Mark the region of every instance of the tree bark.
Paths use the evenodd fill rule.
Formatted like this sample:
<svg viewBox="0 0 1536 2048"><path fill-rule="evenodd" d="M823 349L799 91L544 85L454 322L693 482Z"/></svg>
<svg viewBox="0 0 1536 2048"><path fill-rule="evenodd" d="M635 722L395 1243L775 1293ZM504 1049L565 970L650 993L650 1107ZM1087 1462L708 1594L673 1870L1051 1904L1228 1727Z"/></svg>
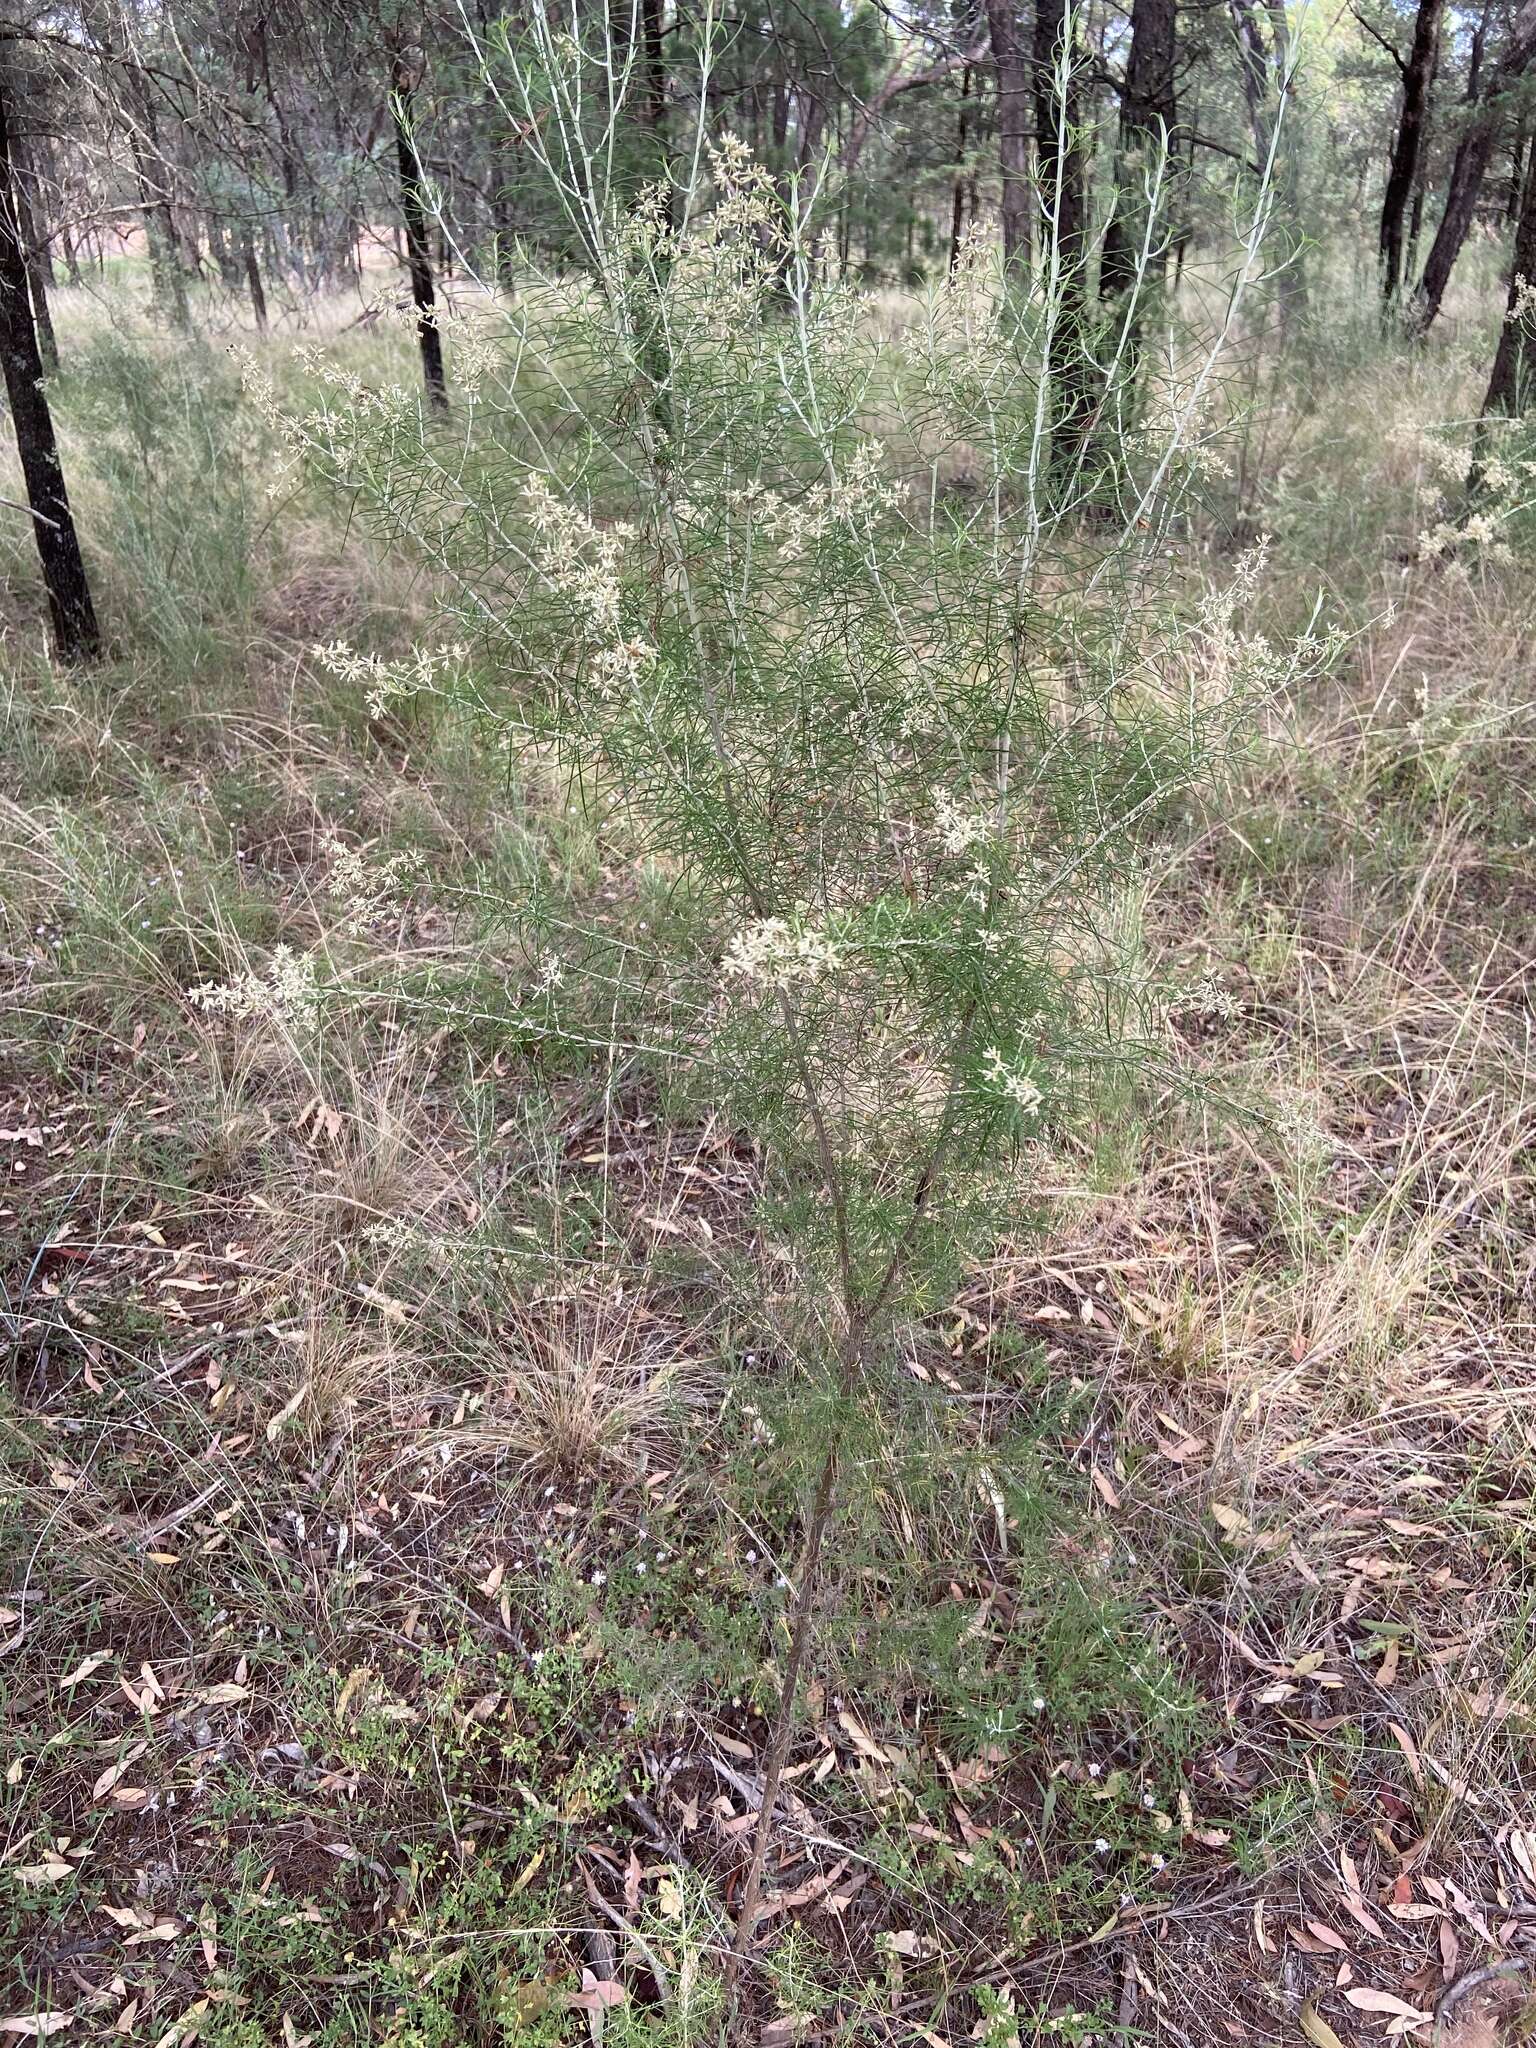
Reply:
<svg viewBox="0 0 1536 2048"><path fill-rule="evenodd" d="M1034 89L1042 234L1041 279L1055 299L1050 348L1051 409L1051 467L1057 471L1075 466L1091 421L1097 377L1090 329L1087 185L1083 143L1083 114L1075 0L1037 0L1034 47Z"/></svg>
<svg viewBox="0 0 1536 2048"><path fill-rule="evenodd" d="M29 190L29 170L12 137L11 146L12 181L18 227L23 240L30 301L41 360L45 371L50 374L58 372L60 359L48 296L48 267L42 259L37 222Z"/></svg>
<svg viewBox="0 0 1536 2048"><path fill-rule="evenodd" d="M1536 148L1532 149L1523 184L1520 211L1516 229L1505 315L1501 328L1490 380L1482 409L1483 415L1516 415L1527 408L1536 380L1536 307L1531 304L1532 287L1536 287Z"/></svg>
<svg viewBox="0 0 1536 2048"><path fill-rule="evenodd" d="M1132 0L1130 44L1121 96L1115 165L1113 211L1105 233L1100 268L1100 294L1112 300L1156 284L1162 277L1167 248L1162 223L1166 209L1167 181L1176 162L1176 0Z"/></svg>
<svg viewBox="0 0 1536 2048"><path fill-rule="evenodd" d="M1524 0L1515 17L1504 54L1482 84L1454 160L1445 206L1414 299L1413 326L1420 335L1427 331L1439 313L1452 272L1471 226L1482 187L1505 119L1508 89L1526 72L1536 54L1536 0Z"/></svg>
<svg viewBox="0 0 1536 2048"><path fill-rule="evenodd" d="M10 141L11 124L5 75L0 67L0 357L57 648L63 661L93 660L100 652L100 635L64 481L51 414L45 391L31 296L26 244L20 220Z"/></svg>
<svg viewBox="0 0 1536 2048"><path fill-rule="evenodd" d="M1293 244L1277 273L1282 326L1307 309L1307 284L1301 261L1302 237L1296 181L1295 151L1282 149L1284 109L1291 82L1289 23L1284 0L1264 0L1269 19L1271 40L1267 52L1254 0L1228 0L1239 50L1241 82L1260 176L1273 179L1270 219L1278 217Z"/></svg>
<svg viewBox="0 0 1536 2048"><path fill-rule="evenodd" d="M1422 158L1431 89L1436 69L1444 0L1419 0L1412 44L1403 75L1402 104L1392 146L1380 220L1379 239L1382 296L1387 305L1395 301L1401 286L1404 268L1404 242L1407 217Z"/></svg>
<svg viewBox="0 0 1536 2048"><path fill-rule="evenodd" d="M1017 0L987 0L987 24L996 80L1001 225L1005 274L1022 280L1031 259L1031 198L1028 181L1028 137L1030 86Z"/></svg>
<svg viewBox="0 0 1536 2048"><path fill-rule="evenodd" d="M967 116L971 84L971 69L969 65L963 69L955 149L955 171L952 193L951 216L946 270L952 275L958 265L964 230L966 193L965 166L968 132Z"/></svg>
<svg viewBox="0 0 1536 2048"><path fill-rule="evenodd" d="M243 266L256 326L259 332L265 334L269 327L268 310L253 230L247 225L241 230L241 249Z"/></svg>
<svg viewBox="0 0 1536 2048"><path fill-rule="evenodd" d="M1507 223L1514 225L1518 223L1521 211L1528 137L1523 116L1512 148L1510 176L1504 216Z"/></svg>
<svg viewBox="0 0 1536 2048"><path fill-rule="evenodd" d="M412 126L412 103L417 73L397 46L390 51L390 86L408 274L417 315L417 330L424 382L429 403L434 410L447 411L448 401L430 251L422 172Z"/></svg>

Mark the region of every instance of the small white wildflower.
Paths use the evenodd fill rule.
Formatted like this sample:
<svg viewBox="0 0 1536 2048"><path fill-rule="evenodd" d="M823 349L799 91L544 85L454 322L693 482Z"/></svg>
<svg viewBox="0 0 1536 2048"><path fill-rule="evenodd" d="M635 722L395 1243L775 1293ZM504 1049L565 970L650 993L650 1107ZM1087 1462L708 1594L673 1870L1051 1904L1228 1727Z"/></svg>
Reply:
<svg viewBox="0 0 1536 2048"><path fill-rule="evenodd" d="M656 657L656 650L642 639L633 638L602 649L594 656L592 665L594 678L600 690L606 695L612 695L621 688L634 685Z"/></svg>
<svg viewBox="0 0 1536 2048"><path fill-rule="evenodd" d="M1190 1007L1202 1015L1230 1019L1237 1013L1237 1002L1233 994L1220 983L1213 974L1207 973L1190 989Z"/></svg>
<svg viewBox="0 0 1536 2048"><path fill-rule="evenodd" d="M1029 1074L1011 1066L997 1047L990 1047L983 1052L986 1083L1013 1106L1017 1114L1024 1117L1032 1116L1044 1101L1043 1092Z"/></svg>
<svg viewBox="0 0 1536 2048"><path fill-rule="evenodd" d="M951 855L963 853L989 835L990 825L986 817L979 813L963 811L950 793L939 786L932 791L935 829L944 852Z"/></svg>
<svg viewBox="0 0 1536 2048"><path fill-rule="evenodd" d="M311 1027L318 1019L320 999L315 958L284 945L274 949L264 977L249 969L229 984L206 983L187 991L188 1002L205 1013L245 1019L263 1018L293 1028Z"/></svg>
<svg viewBox="0 0 1536 2048"><path fill-rule="evenodd" d="M357 930L394 908L421 876L421 860L415 853L397 852L377 861L361 849L350 847L333 836L325 841L322 848L330 862L326 889L343 907L345 925Z"/></svg>
<svg viewBox="0 0 1536 2048"><path fill-rule="evenodd" d="M839 965L843 949L816 927L774 916L745 927L729 943L722 966L725 975L781 988L797 982L813 982Z"/></svg>
<svg viewBox="0 0 1536 2048"><path fill-rule="evenodd" d="M593 638L608 641L618 634L620 619L619 567L622 545L633 530L620 522L602 530L579 508L557 496L549 478L535 474L526 481L522 494L527 517L537 537L532 564L549 588L565 596L582 615Z"/></svg>
<svg viewBox="0 0 1536 2048"><path fill-rule="evenodd" d="M441 679L468 659L468 648L462 644L445 645L434 649L420 649L393 663L375 654L362 654L341 640L312 647L313 656L332 676L364 689L369 714L379 719L387 715L394 704L425 692L440 692Z"/></svg>

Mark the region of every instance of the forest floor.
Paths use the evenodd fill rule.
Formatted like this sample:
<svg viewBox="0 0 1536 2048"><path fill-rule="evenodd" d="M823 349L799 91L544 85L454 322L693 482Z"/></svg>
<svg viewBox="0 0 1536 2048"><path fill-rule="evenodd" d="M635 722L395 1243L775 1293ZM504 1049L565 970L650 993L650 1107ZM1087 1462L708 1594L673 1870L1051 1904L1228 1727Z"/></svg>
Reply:
<svg viewBox="0 0 1536 2048"><path fill-rule="evenodd" d="M754 1231L754 1137L636 1069L605 1039L554 1053L517 1024L544 964L520 958L497 909L537 882L650 925L672 914L666 889L532 785L513 787L451 727L376 723L311 652L337 638L390 653L434 637L428 584L288 483L217 349L168 348L65 302L57 407L114 657L93 675L48 666L25 532L11 521L0 695L0 1299L10 1369L0 1401L0 2033L235 2047L721 2040L720 1964L748 1853L816 1413L738 1272ZM1259 604L1284 631L1322 604L1350 636L1334 677L1272 710L1223 805L1168 840L1148 894L1147 945L1211 991L1181 1028L1204 1043L1212 1104L1164 1105L1041 1162L951 1303L904 1338L857 1441L773 1855L744 2037L760 2043L906 2043L1516 2041L1536 1947L1532 936L1536 929L1536 556L1419 561L1441 423L1475 412L1493 300L1416 355L1349 332L1284 369L1257 343L1234 371L1234 460L1184 541L1190 578L1227 578L1242 536L1273 536ZM407 374L406 341L334 320L333 345L359 374ZM242 1019L193 1006L189 989L250 976L285 999ZM303 380L278 338L264 346L280 382Z"/></svg>

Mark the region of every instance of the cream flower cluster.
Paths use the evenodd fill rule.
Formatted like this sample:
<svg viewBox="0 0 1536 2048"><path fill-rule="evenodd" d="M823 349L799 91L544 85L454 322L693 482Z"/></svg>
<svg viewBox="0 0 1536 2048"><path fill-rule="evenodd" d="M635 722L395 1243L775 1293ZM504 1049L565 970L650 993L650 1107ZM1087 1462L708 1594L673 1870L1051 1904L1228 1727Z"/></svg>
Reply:
<svg viewBox="0 0 1536 2048"><path fill-rule="evenodd" d="M1019 1116L1034 1116L1044 1101L1043 1092L1028 1073L1009 1062L998 1048L990 1047L983 1052L984 1074L987 1085L1014 1109Z"/></svg>
<svg viewBox="0 0 1536 2048"><path fill-rule="evenodd" d="M312 654L330 674L365 691L367 708L373 717L384 717L393 704L434 688L444 675L466 662L469 650L463 643L418 650L394 662L355 650L346 641L314 645Z"/></svg>
<svg viewBox="0 0 1536 2048"><path fill-rule="evenodd" d="M363 849L348 846L333 836L324 841L323 850L331 863L326 884L329 894L341 904L346 925L355 930L396 906L421 877L420 857L401 850L382 859L371 858Z"/></svg>
<svg viewBox="0 0 1536 2048"><path fill-rule="evenodd" d="M769 917L745 927L730 940L722 965L726 976L778 988L815 981L839 966L844 949L817 928L780 917Z"/></svg>
<svg viewBox="0 0 1536 2048"><path fill-rule="evenodd" d="M981 813L962 810L950 793L937 786L932 793L935 828L943 851L949 855L959 855L988 838L991 828L989 820Z"/></svg>
<svg viewBox="0 0 1536 2048"><path fill-rule="evenodd" d="M522 487L526 515L536 537L532 564L549 587L565 596L587 617L593 639L617 637L620 621L619 570L624 542L633 537L633 528L621 522L600 530L581 509L557 495L548 478L534 473Z"/></svg>
<svg viewBox="0 0 1536 2048"><path fill-rule="evenodd" d="M273 952L264 976L249 969L229 983L206 983L187 991L187 999L194 1007L210 1015L272 1021L289 1028L308 1028L318 1020L320 1000L314 957L280 945Z"/></svg>
<svg viewBox="0 0 1536 2048"><path fill-rule="evenodd" d="M867 441L855 450L840 477L812 486L800 499L791 501L754 483L730 494L729 503L754 515L762 533L778 543L783 561L801 559L814 545L839 528L849 531L868 524L900 503L900 489L882 474L882 454L878 443Z"/></svg>

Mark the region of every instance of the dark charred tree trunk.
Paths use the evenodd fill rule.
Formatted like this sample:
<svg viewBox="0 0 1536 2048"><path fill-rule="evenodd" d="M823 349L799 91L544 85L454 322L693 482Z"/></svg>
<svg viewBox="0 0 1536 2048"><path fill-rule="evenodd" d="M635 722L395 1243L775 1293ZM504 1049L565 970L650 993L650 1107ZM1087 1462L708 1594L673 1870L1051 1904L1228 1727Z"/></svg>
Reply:
<svg viewBox="0 0 1536 2048"><path fill-rule="evenodd" d="M1493 367L1482 410L1484 416L1518 414L1528 407L1536 381L1536 307L1531 306L1532 287L1536 285L1536 149L1532 149L1524 181L1513 251L1505 318L1502 324Z"/></svg>
<svg viewBox="0 0 1536 2048"><path fill-rule="evenodd" d="M422 171L412 125L412 103L418 72L398 47L390 52L390 85L408 273L417 316L417 331L425 388L431 407L446 412L448 401L432 267Z"/></svg>
<svg viewBox="0 0 1536 2048"><path fill-rule="evenodd" d="M643 72L643 115L659 160L659 173L665 173L668 148L668 105L664 39L663 0L640 0L640 41Z"/></svg>
<svg viewBox="0 0 1536 2048"><path fill-rule="evenodd" d="M1087 194L1080 55L1070 0L1037 0L1033 68L1042 235L1041 279L1056 302L1051 343L1051 468L1058 473L1075 468L1091 423L1097 380L1091 328Z"/></svg>
<svg viewBox="0 0 1536 2048"><path fill-rule="evenodd" d="M947 269L952 274L957 267L964 233L966 194L966 179L965 170L968 136L969 99L971 86L971 67L967 64L963 69L955 151L955 173L953 183Z"/></svg>
<svg viewBox="0 0 1536 2048"><path fill-rule="evenodd" d="M268 310L253 229L248 225L242 229L241 242L242 261L253 314L258 331L265 334L269 327Z"/></svg>
<svg viewBox="0 0 1536 2048"><path fill-rule="evenodd" d="M48 296L48 267L42 259L37 219L28 188L28 172L18 160L13 142L12 149L12 176L18 226L23 242L31 306L41 361L47 374L58 372L60 359Z"/></svg>
<svg viewBox="0 0 1536 2048"><path fill-rule="evenodd" d="M1028 161L1030 84L1017 0L987 0L987 22L996 83L1001 226L1005 269L1009 276L1023 278L1031 259L1031 198L1028 179Z"/></svg>
<svg viewBox="0 0 1536 2048"><path fill-rule="evenodd" d="M1445 205L1415 296L1412 321L1416 331L1424 334L1438 315L1454 266L1470 230L1483 184L1507 116L1507 94L1536 58L1536 0L1523 0L1512 26L1508 45L1498 65L1482 80L1466 128L1455 155Z"/></svg>
<svg viewBox="0 0 1536 2048"><path fill-rule="evenodd" d="M0 68L0 349L7 395L58 652L67 663L93 659L100 652L100 636L76 532L70 512L43 375L31 297L27 249L19 215L16 183L10 148L10 111L7 101L7 80Z"/></svg>
<svg viewBox="0 0 1536 2048"><path fill-rule="evenodd" d="M0 45L0 64L5 70L6 98L12 111L8 141L11 189L25 258L30 302L41 360L46 372L53 373L59 369L59 353L47 294L56 281L47 241L41 230L41 182L36 171L37 123L29 123L30 133L23 129L18 109L30 103L29 70L21 63L15 45Z"/></svg>
<svg viewBox="0 0 1536 2048"><path fill-rule="evenodd" d="M1132 0L1130 43L1122 92L1115 163L1113 211L1105 233L1100 268L1100 291L1105 300L1122 300L1132 292L1139 297L1160 282L1165 265L1168 182L1176 163L1176 0Z"/></svg>
<svg viewBox="0 0 1536 2048"><path fill-rule="evenodd" d="M1387 304L1395 302L1403 281L1405 228L1410 203L1418 184L1425 140L1430 94L1436 70L1444 0L1419 0L1410 54L1403 69L1402 103L1391 152L1379 226L1382 295Z"/></svg>

